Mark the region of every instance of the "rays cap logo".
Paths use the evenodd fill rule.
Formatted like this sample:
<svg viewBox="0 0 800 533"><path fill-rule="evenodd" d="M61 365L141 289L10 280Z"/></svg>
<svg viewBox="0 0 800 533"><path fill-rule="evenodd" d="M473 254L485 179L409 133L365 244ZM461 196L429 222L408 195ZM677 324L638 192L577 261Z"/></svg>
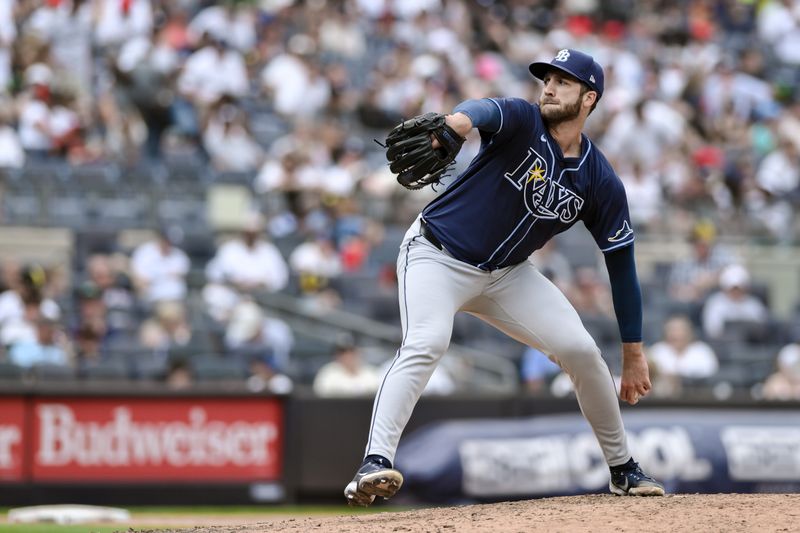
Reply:
<svg viewBox="0 0 800 533"><path fill-rule="evenodd" d="M602 67L596 62L592 56L577 50L571 49L563 49L559 51L551 62L535 62L529 65L529 69L532 75L541 80L542 80L548 71L552 69L558 69L568 74L589 86L589 88L598 94L598 100L602 97L604 86L604 75Z"/></svg>

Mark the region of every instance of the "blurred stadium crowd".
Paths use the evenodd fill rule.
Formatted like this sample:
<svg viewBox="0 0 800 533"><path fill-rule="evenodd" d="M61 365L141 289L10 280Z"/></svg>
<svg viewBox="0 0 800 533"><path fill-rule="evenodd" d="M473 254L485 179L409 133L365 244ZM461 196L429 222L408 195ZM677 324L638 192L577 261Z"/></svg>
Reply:
<svg viewBox="0 0 800 533"><path fill-rule="evenodd" d="M407 223L436 192L407 193L396 185L378 146L371 143L403 118L425 111L449 110L464 99L498 95L537 99L539 88L526 66L567 46L588 51L607 69L604 99L588 123L589 133L607 155L625 184L639 241L677 235L690 241L690 253L660 266L645 285L645 334L659 395L676 396L687 386L743 386L759 397L800 400L800 319L774 316L767 293L725 241L727 237L791 248L798 236L795 214L800 176L800 1L468 0L6 0L0 3L0 154L3 226L67 228L77 236L69 264L38 264L23 256L1 258L0 331L4 375L101 379L162 379L179 388L199 379L242 378L255 389L289 390L294 384L310 384L322 394L368 393L377 387L379 358L361 357L353 338L319 342L301 335L262 304L278 291L297 297L312 315L347 310L398 326L394 258ZM592 244L560 242L532 258L571 299L615 368L619 360L611 298ZM520 385L532 391L569 392L546 359L461 316L455 326L454 341L511 357L520 366ZM460 389L457 378L442 376L430 389L441 394ZM463 169L478 149L478 138L468 140L456 168ZM153 230L133 240L121 238L129 230Z"/></svg>

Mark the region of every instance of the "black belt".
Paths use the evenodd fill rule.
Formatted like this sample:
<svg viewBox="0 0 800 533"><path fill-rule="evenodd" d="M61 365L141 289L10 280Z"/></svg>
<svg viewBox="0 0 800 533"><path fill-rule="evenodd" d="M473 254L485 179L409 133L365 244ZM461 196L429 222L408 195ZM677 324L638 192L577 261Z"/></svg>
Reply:
<svg viewBox="0 0 800 533"><path fill-rule="evenodd" d="M443 250L443 246L439 240L435 236L429 227L424 219L420 219L421 235L433 245L440 250Z"/></svg>

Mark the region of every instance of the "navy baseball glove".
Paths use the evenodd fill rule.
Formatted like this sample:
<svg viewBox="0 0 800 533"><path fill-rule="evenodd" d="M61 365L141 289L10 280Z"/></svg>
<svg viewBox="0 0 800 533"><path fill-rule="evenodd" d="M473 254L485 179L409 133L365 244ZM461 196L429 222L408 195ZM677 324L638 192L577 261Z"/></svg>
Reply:
<svg viewBox="0 0 800 533"><path fill-rule="evenodd" d="M395 127L388 135L385 142L386 156L392 172L396 174L398 182L408 189L415 190L430 184L439 183L453 163L465 140L446 124L445 115L437 113L427 113L407 120ZM439 143L438 148L433 148L432 141L434 137Z"/></svg>

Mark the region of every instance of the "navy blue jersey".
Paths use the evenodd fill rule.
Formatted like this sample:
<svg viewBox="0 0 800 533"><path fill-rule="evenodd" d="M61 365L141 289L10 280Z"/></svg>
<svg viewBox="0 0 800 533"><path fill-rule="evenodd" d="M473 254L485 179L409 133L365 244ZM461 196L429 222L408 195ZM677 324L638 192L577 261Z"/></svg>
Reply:
<svg viewBox="0 0 800 533"><path fill-rule="evenodd" d="M603 252L629 245L634 241L625 191L622 183L604 156L586 136L582 135L581 157L565 158L557 142L549 134L543 122L538 105L518 98L491 99L501 112L500 129L494 133L481 131L482 143L480 151L465 171L456 178L444 192L425 207L423 215L434 234L455 258L489 271L522 262L554 236L582 220Z"/></svg>

